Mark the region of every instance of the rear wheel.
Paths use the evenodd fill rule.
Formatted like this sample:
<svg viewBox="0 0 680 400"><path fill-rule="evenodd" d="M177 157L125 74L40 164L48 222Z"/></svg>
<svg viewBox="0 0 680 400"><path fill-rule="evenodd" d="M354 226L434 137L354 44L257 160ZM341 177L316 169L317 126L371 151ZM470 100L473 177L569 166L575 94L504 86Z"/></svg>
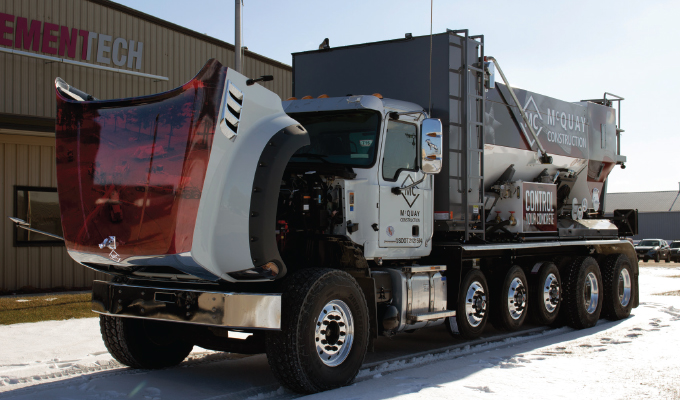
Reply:
<svg viewBox="0 0 680 400"><path fill-rule="evenodd" d="M540 325L549 325L554 323L558 315L560 307L562 302L561 297L561 283L559 271L556 265L550 261L542 264L537 273L531 277L529 308L533 320Z"/></svg>
<svg viewBox="0 0 680 400"><path fill-rule="evenodd" d="M605 318L612 320L617 320L626 318L630 315L635 294L634 290L632 265L626 256L622 254L615 254L607 257L604 262L602 273L604 300L602 313Z"/></svg>
<svg viewBox="0 0 680 400"><path fill-rule="evenodd" d="M528 295L528 285L526 277L522 269L518 266L513 266L506 274L504 278L496 287L494 294L496 295L492 301L492 321L495 327L499 329L511 331L517 330L523 323L527 315Z"/></svg>
<svg viewBox="0 0 680 400"><path fill-rule="evenodd" d="M576 257L567 269L567 272L563 282L564 286L564 305L563 310L567 315L567 323L572 327L578 329L588 328L594 326L597 322L600 316L603 302L602 287L602 279L599 267L596 261L591 257Z"/></svg>
<svg viewBox="0 0 680 400"><path fill-rule="evenodd" d="M671 261L671 255L672 254L668 253L665 260L666 263L670 263Z"/></svg>
<svg viewBox="0 0 680 400"><path fill-rule="evenodd" d="M331 269L308 269L299 271L288 280L283 289L281 331L268 332L265 340L267 357L273 373L282 385L298 393L313 393L340 387L351 383L356 376L363 362L367 349L369 334L368 310L364 294L354 278L345 272Z"/></svg>
<svg viewBox="0 0 680 400"><path fill-rule="evenodd" d="M467 339L473 339L479 337L483 331L488 320L488 285L483 273L480 270L474 269L468 272L463 279L461 286L461 290L458 296L455 318L447 318L446 325L448 332L455 336L461 336Z"/></svg>
<svg viewBox="0 0 680 400"><path fill-rule="evenodd" d="M174 366L180 363L186 358L193 348L192 344L183 339L181 327L174 323L139 319L115 317L100 315L100 327L103 340L108 350L115 359L123 364L134 368L147 369L156 369Z"/></svg>

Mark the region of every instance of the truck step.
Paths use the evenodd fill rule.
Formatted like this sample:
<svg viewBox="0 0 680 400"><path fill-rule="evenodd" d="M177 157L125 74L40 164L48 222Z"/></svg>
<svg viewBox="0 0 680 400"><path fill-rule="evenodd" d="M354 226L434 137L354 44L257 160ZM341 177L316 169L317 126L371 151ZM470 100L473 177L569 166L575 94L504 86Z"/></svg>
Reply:
<svg viewBox="0 0 680 400"><path fill-rule="evenodd" d="M456 310L448 310L446 311L442 311L429 313L413 314L407 314L407 320L414 322L433 320L449 317L456 317Z"/></svg>

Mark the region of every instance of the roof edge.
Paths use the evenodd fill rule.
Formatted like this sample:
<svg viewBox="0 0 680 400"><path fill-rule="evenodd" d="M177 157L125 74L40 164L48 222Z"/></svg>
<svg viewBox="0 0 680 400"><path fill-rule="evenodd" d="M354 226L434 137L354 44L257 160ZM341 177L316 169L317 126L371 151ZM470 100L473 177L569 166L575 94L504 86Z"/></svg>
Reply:
<svg viewBox="0 0 680 400"><path fill-rule="evenodd" d="M127 14L181 33L233 51L235 51L234 45L204 34L192 30L162 19L109 0L86 0L89 2L122 12ZM244 56L287 70L292 71L291 66L250 51L245 49Z"/></svg>

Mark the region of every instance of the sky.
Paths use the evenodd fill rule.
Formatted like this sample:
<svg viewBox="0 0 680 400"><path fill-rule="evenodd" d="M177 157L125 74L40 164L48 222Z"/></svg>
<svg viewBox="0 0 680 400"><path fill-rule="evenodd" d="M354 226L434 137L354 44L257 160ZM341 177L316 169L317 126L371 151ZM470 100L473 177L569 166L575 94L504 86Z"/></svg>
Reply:
<svg viewBox="0 0 680 400"><path fill-rule="evenodd" d="M680 0L582 0L560 1L519 0L515 1L491 0L483 1L433 0L432 27L434 34L451 29L469 29L472 35L485 35L486 54L496 57L512 85L566 101L601 98L606 91L623 97L621 120L622 134L621 153L629 158L624 171L619 166L610 174L608 192L679 191L680 171L676 166L679 152L674 147L678 129L673 118L679 112L673 105L680 90L680 81L672 70L679 64L680 23ZM329 38L331 47L402 38L406 32L416 36L430 34L430 1L382 0L315 1L307 0L243 0L243 44L251 51L290 65L292 61L291 53L317 49L324 38ZM121 4L233 44L235 1L206 0L189 3L199 11L191 11L184 0L117 0Z"/></svg>

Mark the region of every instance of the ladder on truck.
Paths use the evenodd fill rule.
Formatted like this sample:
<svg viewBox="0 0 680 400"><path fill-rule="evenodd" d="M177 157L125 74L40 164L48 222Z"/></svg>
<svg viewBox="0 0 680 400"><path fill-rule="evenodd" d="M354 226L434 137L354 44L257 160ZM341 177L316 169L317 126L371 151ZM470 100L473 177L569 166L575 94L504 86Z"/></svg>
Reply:
<svg viewBox="0 0 680 400"><path fill-rule="evenodd" d="M485 240L484 189L484 157L485 135L484 115L485 111L484 35L469 36L469 31L465 30L448 30L450 49L458 48L461 53L462 64L459 69L450 69L450 73L459 74L461 86L460 90L461 96L457 99L460 103L460 121L449 121L450 125L459 127L461 131L460 166L460 177L450 176L450 179L460 179L459 191L461 195L462 204L460 204L464 218L464 242L474 238ZM475 45L474 57L471 57L471 45ZM456 98L450 94L451 99Z"/></svg>

